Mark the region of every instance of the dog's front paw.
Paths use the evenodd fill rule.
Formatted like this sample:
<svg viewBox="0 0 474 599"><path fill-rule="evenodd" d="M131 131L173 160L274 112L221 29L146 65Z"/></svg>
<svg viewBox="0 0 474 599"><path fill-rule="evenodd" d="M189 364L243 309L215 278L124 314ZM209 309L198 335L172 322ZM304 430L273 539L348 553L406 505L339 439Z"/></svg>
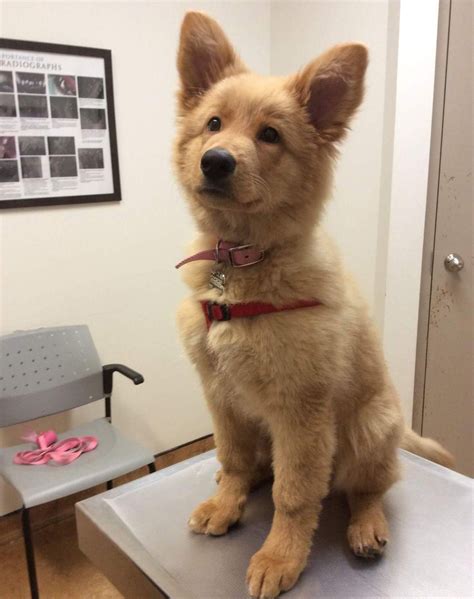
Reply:
<svg viewBox="0 0 474 599"><path fill-rule="evenodd" d="M189 526L195 533L204 534L208 534L217 536L225 534L231 526L237 522L242 514L243 506L243 501L239 502L235 498L215 497L202 502L193 512L188 522Z"/></svg>
<svg viewBox="0 0 474 599"><path fill-rule="evenodd" d="M247 584L249 593L253 598L264 599L272 599L278 596L282 591L286 591L292 588L297 581L301 572L305 564L295 559L283 558L261 550L252 557L247 573Z"/></svg>
<svg viewBox="0 0 474 599"><path fill-rule="evenodd" d="M358 557L372 559L381 556L387 544L389 535L388 528L385 518L383 516L370 520L353 522L349 525L347 533L349 544L354 554Z"/></svg>

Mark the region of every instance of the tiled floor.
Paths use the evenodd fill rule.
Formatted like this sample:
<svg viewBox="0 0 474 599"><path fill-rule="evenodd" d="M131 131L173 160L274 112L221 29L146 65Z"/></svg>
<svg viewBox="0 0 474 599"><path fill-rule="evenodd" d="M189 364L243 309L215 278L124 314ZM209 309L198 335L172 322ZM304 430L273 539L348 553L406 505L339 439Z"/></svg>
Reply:
<svg viewBox="0 0 474 599"><path fill-rule="evenodd" d="M74 516L72 510L73 504L88 495L83 494L70 498L58 513L57 517L44 520L44 514L40 511L32 510L32 521L36 561L41 599L94 599L98 598L111 599L118 599L122 596L94 566L83 556L78 547ZM21 535L19 514L12 514L1 519L3 536L0 536L0 599L29 599L29 590L23 541ZM207 438L157 458L156 463L159 469L206 451L214 446L212 439ZM129 476L128 480L146 474L146 469ZM105 487L97 487L94 492L101 492ZM125 477L117 482L128 482Z"/></svg>

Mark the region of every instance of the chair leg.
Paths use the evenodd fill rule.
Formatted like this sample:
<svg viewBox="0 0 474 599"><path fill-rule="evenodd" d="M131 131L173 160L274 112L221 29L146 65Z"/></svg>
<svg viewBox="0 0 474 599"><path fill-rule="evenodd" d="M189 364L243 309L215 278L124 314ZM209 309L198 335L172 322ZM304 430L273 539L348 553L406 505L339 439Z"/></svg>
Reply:
<svg viewBox="0 0 474 599"><path fill-rule="evenodd" d="M36 572L34 553L34 549L31 531L31 527L29 515L29 509L23 506L22 513L22 524L26 555L29 580L31 596L32 599L39 599L39 595Z"/></svg>
<svg viewBox="0 0 474 599"><path fill-rule="evenodd" d="M113 487L113 480L109 480L108 482L107 480L106 486L107 490L111 490Z"/></svg>
<svg viewBox="0 0 474 599"><path fill-rule="evenodd" d="M156 467L155 462L152 462L148 464L149 473L153 473L156 472Z"/></svg>

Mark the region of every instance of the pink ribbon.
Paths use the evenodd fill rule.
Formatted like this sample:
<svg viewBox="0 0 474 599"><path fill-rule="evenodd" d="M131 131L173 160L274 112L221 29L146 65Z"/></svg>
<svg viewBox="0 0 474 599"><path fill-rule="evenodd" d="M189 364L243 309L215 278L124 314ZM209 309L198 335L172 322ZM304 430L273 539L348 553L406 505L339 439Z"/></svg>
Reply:
<svg viewBox="0 0 474 599"><path fill-rule="evenodd" d="M65 465L70 463L77 459L81 454L94 450L98 445L98 441L96 437L91 436L73 437L58 441L55 431L50 430L37 434L34 432L26 434L23 439L37 444L38 449L29 450L18 452L15 456L13 461L15 464L30 465L43 465L51 461L59 465Z"/></svg>

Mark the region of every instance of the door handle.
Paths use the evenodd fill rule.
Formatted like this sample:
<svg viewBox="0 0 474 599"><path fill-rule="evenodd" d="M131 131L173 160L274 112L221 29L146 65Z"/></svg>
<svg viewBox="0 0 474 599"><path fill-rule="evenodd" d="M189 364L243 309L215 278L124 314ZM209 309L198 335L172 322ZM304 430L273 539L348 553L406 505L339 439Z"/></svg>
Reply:
<svg viewBox="0 0 474 599"><path fill-rule="evenodd" d="M450 253L445 257L444 264L447 271L454 272L459 272L464 266L464 262L461 256L455 253Z"/></svg>

